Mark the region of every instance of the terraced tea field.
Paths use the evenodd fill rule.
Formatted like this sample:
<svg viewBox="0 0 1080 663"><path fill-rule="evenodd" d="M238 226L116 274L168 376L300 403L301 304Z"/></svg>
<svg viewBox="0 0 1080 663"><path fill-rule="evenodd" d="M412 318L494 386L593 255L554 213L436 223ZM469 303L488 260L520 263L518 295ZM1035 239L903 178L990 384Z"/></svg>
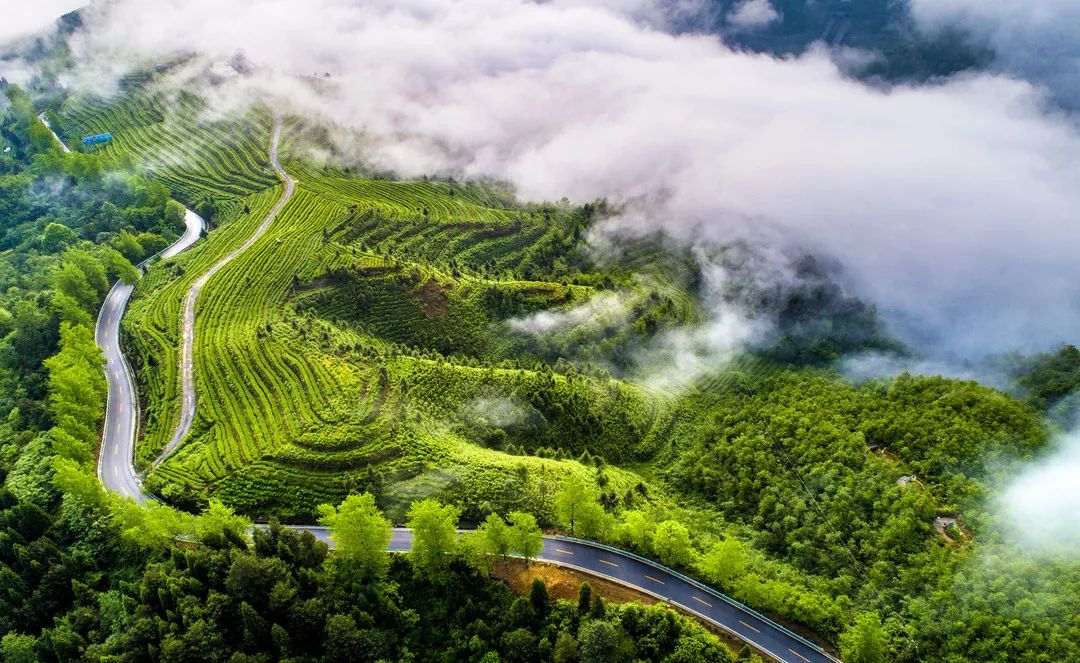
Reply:
<svg viewBox="0 0 1080 663"><path fill-rule="evenodd" d="M566 471L594 475L596 469L573 458L600 456L615 464L640 459L669 425L665 400L625 382L558 370L509 341L506 319L553 308L570 308L595 296L602 275L574 272L554 261L588 224L588 210L554 205L516 206L494 190L477 184L361 179L294 159L285 166L298 181L297 192L260 238L208 281L196 304L194 367L198 411L189 437L149 475L148 486L174 501L205 490L250 513L301 517L359 487L379 491L390 509L431 493L501 509L527 503L540 515L552 514L551 487ZM223 256L245 242L281 194L277 178L265 168L270 116L260 110L228 118L201 119L198 100L184 98L176 105L146 94L126 96L118 105L84 99L69 105L62 119L69 132L111 131L115 141L105 149L169 183L187 201L213 200L219 212L209 238L186 253L153 267L140 284L125 322L125 339L138 375L144 417L137 457L143 468L162 451L177 425L179 410L178 364L182 299L195 280ZM641 481L635 474L611 466L604 472L610 489L620 495ZM293 123L286 144L303 140L301 125Z"/></svg>
<svg viewBox="0 0 1080 663"><path fill-rule="evenodd" d="M178 199L192 206L203 195L208 194L224 201L243 197L275 185L278 180L266 163L266 146L269 136L271 121L268 113L252 111L243 115L204 117L205 107L202 101L190 94L179 93L173 99L151 94L124 95L119 103L110 103L96 98L82 97L66 105L61 116L63 123L62 131L69 144L78 143L78 136L110 132L114 138L109 144L96 148L131 163L167 184Z"/></svg>

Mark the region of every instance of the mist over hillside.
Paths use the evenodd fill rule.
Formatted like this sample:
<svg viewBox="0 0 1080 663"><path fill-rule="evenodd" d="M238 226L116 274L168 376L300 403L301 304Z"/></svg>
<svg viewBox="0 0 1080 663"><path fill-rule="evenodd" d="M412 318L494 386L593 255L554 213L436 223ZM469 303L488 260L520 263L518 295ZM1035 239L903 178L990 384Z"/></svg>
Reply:
<svg viewBox="0 0 1080 663"><path fill-rule="evenodd" d="M901 661L928 660L927 646L958 661L1075 654L1080 577L1077 472L1080 355L1072 344L1080 327L1080 114L1080 14L1063 0L1008 5L961 0L602 0L180 0L96 0L55 22L68 5L25 5L0 32L0 202L13 220L0 249L0 370L0 462L13 504L40 501L47 520L69 507L70 461L86 474L77 494L139 537L148 516L102 498L95 452L105 385L98 380L92 320L114 275L155 253L178 233L183 203L205 217L211 229L188 253L150 266L120 327L141 400L131 417L142 490L183 511L231 507L244 514L310 522L356 492L401 524L420 501L444 500L449 531L522 509L541 526L618 544L706 578L769 615L804 626L849 655L860 633ZM175 436L188 297L196 311L191 427ZM79 382L59 374L71 364L95 380L76 417L61 409ZM521 608L502 628L545 651L539 624ZM564 490L586 500L586 525L564 516ZM477 629L501 651L514 649L497 629ZM601 619L603 611L587 601L568 616ZM146 549L171 545L178 517ZM47 615L34 613L19 628L42 631ZM78 146L80 137L113 132L100 146ZM225 533L202 543L231 555ZM76 149L61 152L45 120ZM462 547L462 568L486 556ZM481 653L471 642L444 651Z"/></svg>
<svg viewBox="0 0 1080 663"><path fill-rule="evenodd" d="M1048 89L1054 101L1070 112L1080 110L1080 46L1076 37L1080 24L1080 6L1068 0L1034 0L1023 3L994 3L969 0L912 0L911 9L917 23L925 33L933 35L952 30L967 35L969 42L989 49L994 55L991 67L1006 74L1023 78Z"/></svg>
<svg viewBox="0 0 1080 663"><path fill-rule="evenodd" d="M738 49L784 56L800 55L813 48L829 48L840 66L854 76L876 86L907 82L923 83L981 67L989 63L992 53L957 26L942 26L932 31L924 30L911 11L912 7L905 0L867 0L859 2L828 0L809 2L802 0L717 0L688 6L678 3L668 6L669 25L676 30L687 32L704 31L719 34L726 43Z"/></svg>
<svg viewBox="0 0 1080 663"><path fill-rule="evenodd" d="M210 63L242 54L254 66L245 74L206 85L205 93L226 106L262 99L354 129L366 135L362 159L405 175L448 173L509 179L522 198L633 201L632 214L609 222L627 232L661 229L688 242L724 243L750 237L837 259L847 291L877 305L894 335L929 355L973 357L1004 351L1045 349L1068 340L1080 319L1075 262L1069 249L1079 237L1074 218L1080 137L1070 119L1046 111L1044 93L1025 82L987 73L879 90L851 80L820 47L783 59L731 50L713 36L665 33L639 4L606 8L571 2L360 5L323 0L298 17L287 3L216 3L194 0L164 8L120 1L95 4L83 12L85 26L68 40L79 69L64 81L77 88L107 91L124 71L192 53L198 54L160 84L187 82ZM230 28L239 22L254 27L241 36ZM318 76L323 82L314 88L301 75Z"/></svg>

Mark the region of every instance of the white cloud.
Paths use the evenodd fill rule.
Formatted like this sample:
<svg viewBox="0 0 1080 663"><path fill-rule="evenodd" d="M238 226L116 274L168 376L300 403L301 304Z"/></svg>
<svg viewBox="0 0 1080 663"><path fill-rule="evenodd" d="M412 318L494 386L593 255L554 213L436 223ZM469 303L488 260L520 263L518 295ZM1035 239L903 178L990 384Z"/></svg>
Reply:
<svg viewBox="0 0 1080 663"><path fill-rule="evenodd" d="M48 29L53 26L59 17L75 9L84 4L84 0L36 0L32 2L20 2L16 0L10 0L5 4L17 6L8 6L3 8L0 23L0 45L15 39L33 34Z"/></svg>
<svg viewBox="0 0 1080 663"><path fill-rule="evenodd" d="M1044 460L1029 466L1006 488L1001 497L1002 510L1008 526L1016 539L1035 552L1076 557L1080 548L1080 488L1076 482L1080 472L1080 433L1074 432L1060 441L1060 449Z"/></svg>
<svg viewBox="0 0 1080 663"><path fill-rule="evenodd" d="M628 311L626 301L622 295L615 293L602 293L581 304L565 310L549 310L541 311L526 317L507 320L509 326L513 331L530 334L545 334L586 324L617 325L625 321Z"/></svg>
<svg viewBox="0 0 1080 663"><path fill-rule="evenodd" d="M879 378L895 377L904 373L915 375L937 375L962 380L974 380L984 385L1006 391L1013 387L1007 364L1003 358L981 357L977 361L965 360L951 361L902 356L897 354L881 352L868 352L844 358L839 364L838 368L845 377L857 383Z"/></svg>
<svg viewBox="0 0 1080 663"><path fill-rule="evenodd" d="M119 0L99 5L86 18L92 30L72 46L91 65L116 71L136 59L153 62L167 52L196 51L221 60L242 49L263 73L222 84L213 94L248 99L257 96L368 133L368 157L408 174L447 170L504 177L515 182L524 198L637 199L643 212L619 222L665 229L690 241L723 241L758 232L835 257L847 270L849 290L873 301L905 339L963 355L1046 346L1074 337L1080 326L1080 222L1080 135L1070 119L1045 116L1041 94L1023 82L992 75L972 76L936 86L874 90L845 78L821 51L790 60L732 52L712 37L666 35L641 18L641 2L612 2L621 8L512 0L310 0L188 0L167 4ZM295 72L331 72L330 88L318 95Z"/></svg>
<svg viewBox="0 0 1080 663"><path fill-rule="evenodd" d="M912 13L921 25L930 30L951 27L966 31L997 53L998 66L1004 70L1049 87L1060 101L1073 108L1080 108L1080 3L1075 0L1033 0L1013 1L991 0L911 0Z"/></svg>
<svg viewBox="0 0 1080 663"><path fill-rule="evenodd" d="M754 29L766 26L780 19L780 14L768 0L743 0L736 4L726 18L727 23L741 29Z"/></svg>
<svg viewBox="0 0 1080 663"><path fill-rule="evenodd" d="M520 423L528 417L531 409L505 397L496 396L474 399L465 406L466 412L482 420L489 426L504 428Z"/></svg>
<svg viewBox="0 0 1080 663"><path fill-rule="evenodd" d="M746 345L759 340L772 330L772 321L764 319L756 319L738 306L726 300L725 293L731 277L728 271L703 251L695 249L695 256L701 269L703 304L707 319L703 324L678 328L661 333L637 353L636 375L639 381L651 388L670 391L676 391L691 385L700 379L724 369ZM769 268L773 266L768 260L760 264Z"/></svg>

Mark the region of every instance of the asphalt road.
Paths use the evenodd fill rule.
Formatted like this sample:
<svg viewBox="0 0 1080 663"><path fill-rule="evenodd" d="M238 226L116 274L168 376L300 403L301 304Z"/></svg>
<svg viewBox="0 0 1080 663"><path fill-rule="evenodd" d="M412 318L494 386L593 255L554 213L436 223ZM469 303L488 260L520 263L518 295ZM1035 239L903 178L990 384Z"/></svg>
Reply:
<svg viewBox="0 0 1080 663"><path fill-rule="evenodd" d="M106 417L99 456L98 479L109 489L144 504L146 500L141 489L141 482L133 465L136 428L139 419L132 373L120 347L120 323L134 289L133 285L118 280L109 292L99 314L95 330L95 338L105 357L108 388ZM179 239L158 254L138 265L140 272L152 258L169 258L192 246L198 239L205 227L205 221L191 210L185 210L185 231ZM72 151L51 128L43 112L38 116L64 152Z"/></svg>
<svg viewBox="0 0 1080 663"><path fill-rule="evenodd" d="M775 659L787 663L834 663L839 660L826 654L819 647L750 609L727 598L704 585L655 563L627 552L597 543L564 537L546 536L539 560L578 570L613 581L643 592L712 624L746 642ZM407 552L412 546L412 532L404 528L394 528L388 549L393 552ZM328 528L313 526L292 526L295 530L311 532L316 538L333 546Z"/></svg>
<svg viewBox="0 0 1080 663"><path fill-rule="evenodd" d="M596 543L560 537L545 537L540 560L575 569L642 591L711 623L783 663L827 663L836 661L810 642L751 610L690 579L643 558ZM133 464L138 408L131 370L121 350L119 331L120 323L134 288L118 281L110 291L98 317L96 338L105 355L108 386L108 404L98 468L99 479L108 489L145 504L147 500ZM280 166L278 150L281 128L280 120L275 117L274 133L269 160L286 184L283 195L255 232L245 243L223 258L195 282L185 298L181 361L183 404L181 421L170 443L156 462L160 462L180 443L190 430L195 411L195 393L191 366L194 348L194 308L199 293L213 275L258 240L291 197L296 183ZM159 255L164 258L173 257L196 242L204 228L204 221L189 210L185 216L186 230L183 236ZM412 533L407 529L395 528L388 548L393 552L407 552L412 546ZM296 526L298 530L311 532L317 538L332 545L327 528L314 526Z"/></svg>
<svg viewBox="0 0 1080 663"><path fill-rule="evenodd" d="M131 371L120 346L120 323L134 289L133 285L118 280L109 292L99 314L94 337L104 353L108 392L106 416L98 464L98 478L107 488L135 500L140 503L145 503L140 480L133 464L136 430L139 419L135 387ZM158 255L162 258L169 258L188 248L197 241L205 225L204 220L188 209L185 215L185 233Z"/></svg>

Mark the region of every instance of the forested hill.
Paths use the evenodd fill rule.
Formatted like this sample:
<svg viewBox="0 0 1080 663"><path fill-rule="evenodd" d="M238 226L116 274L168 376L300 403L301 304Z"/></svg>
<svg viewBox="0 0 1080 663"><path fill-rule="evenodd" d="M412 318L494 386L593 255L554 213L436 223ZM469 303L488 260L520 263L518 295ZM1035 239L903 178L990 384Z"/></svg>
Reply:
<svg viewBox="0 0 1080 663"><path fill-rule="evenodd" d="M67 95L53 86L6 90L0 133L0 465L5 484L0 496L0 625L4 660L224 660L726 661L735 654L725 643L665 608L613 607L591 597L552 603L542 584L522 598L488 575L511 553L525 554L544 530L588 537L647 556L711 585L839 652L847 662L1080 660L1080 564L1029 558L997 521L996 496L1022 464L1045 453L1054 430L1042 410L1065 400L1074 387L1075 351L1036 359L1025 372L1029 401L968 381L909 375L854 384L836 371L836 361L854 352L903 349L885 333L872 305L851 297L810 257L792 260L798 284L770 289L739 283L719 295L745 298L778 332L715 364L702 348L712 321L705 266L734 262L741 247L725 246L704 257L661 236L637 237L605 255L584 245L612 204L520 201L499 183L445 179L398 180L382 172L335 165L335 142L309 118L284 117L281 160L298 187L264 233L210 280L197 303L194 367L199 396L195 424L176 452L155 465L179 418L178 366L183 302L200 275L245 243L280 198L281 188L266 159L272 115L262 106L212 113L207 99L163 85L157 70L134 73L114 96ZM156 501L145 508L103 491L95 473L106 391L92 325L106 291L118 278L137 283L122 335L142 401L136 460ZM132 266L178 236L182 213L174 198L198 209L211 224L207 238L173 259L151 261L143 277ZM333 530L337 551L278 526L248 536L251 518L325 524ZM391 558L385 550L390 523L413 526L420 546L408 558ZM109 131L111 141L63 154L36 113L43 112L67 140ZM680 358L672 349L690 352L707 369L666 381L650 379Z"/></svg>
<svg viewBox="0 0 1080 663"><path fill-rule="evenodd" d="M664 608L608 606L584 584L576 601L555 601L538 579L527 597L516 597L503 582L488 578L495 561L512 549L493 535L455 544L456 511L432 502L409 513L423 550L439 545L434 557L392 558L385 550L391 526L369 498L323 512L340 545L331 558L324 543L275 525L251 534L251 522L214 501L199 518L157 504L144 508L103 491L93 469L105 394L100 352L93 341L93 320L111 282L140 278L131 264L161 250L181 229L181 209L164 185L129 173L126 162L95 152L62 153L22 90L9 87L0 129L0 207L3 223L0 311L0 376L4 384L0 430L0 654L5 662L96 660L231 661L475 660L479 661L592 660L734 661L730 648L695 623ZM510 528L537 542L541 533L532 517L522 513Z"/></svg>
<svg viewBox="0 0 1080 663"><path fill-rule="evenodd" d="M815 2L800 0L769 0L775 17L763 23L741 23L736 16L742 0L711 0L691 9L674 2L670 19L678 29L686 31L716 33L735 48L781 56L804 53L813 43L836 49L853 48L872 54L867 64L854 67L851 73L870 82L922 82L984 67L991 62L993 54L957 31L928 34L915 26L907 0L822 0Z"/></svg>

